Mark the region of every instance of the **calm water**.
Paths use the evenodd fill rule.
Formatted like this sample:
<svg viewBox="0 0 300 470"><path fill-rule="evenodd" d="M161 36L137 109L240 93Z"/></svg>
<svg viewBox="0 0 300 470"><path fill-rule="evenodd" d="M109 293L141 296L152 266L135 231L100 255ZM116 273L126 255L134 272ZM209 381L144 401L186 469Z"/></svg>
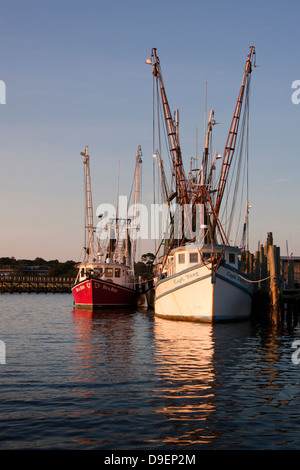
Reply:
<svg viewBox="0 0 300 470"><path fill-rule="evenodd" d="M71 295L49 294L0 295L0 339L6 345L6 364L0 364L1 391L0 406L0 449L81 449L136 450L269 449L300 449L300 365L292 363L292 342L300 337L300 327L284 327L278 330L253 325L249 322L214 326L156 319L151 311L104 311L97 314L73 309Z"/></svg>

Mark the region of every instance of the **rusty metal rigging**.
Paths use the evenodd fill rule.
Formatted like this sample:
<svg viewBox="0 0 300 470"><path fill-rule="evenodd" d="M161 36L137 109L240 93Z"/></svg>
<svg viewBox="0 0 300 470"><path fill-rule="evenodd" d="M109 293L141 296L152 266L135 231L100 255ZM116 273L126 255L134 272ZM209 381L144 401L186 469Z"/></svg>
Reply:
<svg viewBox="0 0 300 470"><path fill-rule="evenodd" d="M93 214L93 207L92 198L91 185L90 166L89 161L90 159L88 151L88 146L85 146L85 151L80 153L84 158L83 164L84 162L85 194L86 209L85 212L86 224L85 229L86 227L85 238L85 251L88 258L89 262L94 262L94 237Z"/></svg>
<svg viewBox="0 0 300 470"><path fill-rule="evenodd" d="M226 184L231 163L234 155L236 144L239 125L244 96L244 92L252 70L252 60L255 67L255 50L254 46L250 46L250 51L245 66L242 83L233 116L225 147L224 152L217 194L215 208L215 212L218 217ZM217 220L215 216L212 227L212 233L213 235L217 224Z"/></svg>
<svg viewBox="0 0 300 470"><path fill-rule="evenodd" d="M159 59L156 52L156 48L152 49L151 57L152 58L146 61L153 66L153 76L156 77L159 82L165 122L167 132L169 149L176 178L176 183L177 199L180 204L188 204L189 200L187 188L187 181L185 175L182 159L181 147L180 146L177 126L172 116L167 98L162 76Z"/></svg>

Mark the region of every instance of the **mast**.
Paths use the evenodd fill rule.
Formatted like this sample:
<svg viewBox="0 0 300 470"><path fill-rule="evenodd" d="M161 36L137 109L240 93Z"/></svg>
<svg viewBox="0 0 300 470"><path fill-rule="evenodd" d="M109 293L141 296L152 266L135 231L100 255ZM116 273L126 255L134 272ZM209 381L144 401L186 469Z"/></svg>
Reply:
<svg viewBox="0 0 300 470"><path fill-rule="evenodd" d="M204 147L203 157L202 161L200 177L201 179L201 185L206 184L207 182L207 172L208 158L209 152L210 138L213 124L214 126L215 124L214 115L214 111L210 109L209 117L207 125L207 130Z"/></svg>
<svg viewBox="0 0 300 470"><path fill-rule="evenodd" d="M85 152L81 152L81 154L84 158L83 164L84 162L85 183L85 200L86 204L85 211L85 232L87 236L87 241L85 237L85 246L84 248L87 254L88 262L94 262L94 237L93 214L93 207L92 200L91 183L90 168L89 161L88 146L85 146Z"/></svg>
<svg viewBox="0 0 300 470"><path fill-rule="evenodd" d="M178 126L177 119L178 115L176 112L176 123L172 116L167 98L162 76L159 59L156 52L156 48L152 48L151 59L145 61L154 67L153 72L153 76L157 78L160 88L162 102L166 128L168 138L169 150L171 155L173 167L175 171L176 181L176 189L178 196L177 196L179 204L188 204L188 200L187 181L185 175L183 166L181 149L179 141Z"/></svg>
<svg viewBox="0 0 300 470"><path fill-rule="evenodd" d="M161 195L163 199L163 201L169 204L173 197L169 194L169 190L167 184L167 180L164 169L163 162L159 153L157 149L155 153L152 158L156 158L158 161L158 167L160 171L161 185Z"/></svg>
<svg viewBox="0 0 300 470"><path fill-rule="evenodd" d="M241 86L234 112L225 147L224 152L221 170L221 174L218 187L215 207L215 211L217 216L219 215L220 208L227 180L230 167L234 154L236 143L240 119L241 109L242 109L244 93L247 82L252 70L252 64L251 60L255 57L255 48L252 46L250 46L250 51L246 62ZM212 235L214 232L216 227L217 221L214 217L212 228ZM255 67L255 58L253 64Z"/></svg>
<svg viewBox="0 0 300 470"><path fill-rule="evenodd" d="M142 154L141 147L139 144L137 147L136 160L134 180L134 187L133 204L133 208L134 214L133 215L133 219L137 224L137 220L140 215L140 206L139 208L140 202L140 166L142 163ZM131 249L130 266L133 273L134 271L134 264L136 252L136 238L132 230L133 238ZM135 230L139 230L139 223L137 226L131 228Z"/></svg>
<svg viewBox="0 0 300 470"><path fill-rule="evenodd" d="M244 220L242 236L241 248L245 251L249 251L249 210L251 207L250 203L249 205L249 200L247 200L246 205Z"/></svg>

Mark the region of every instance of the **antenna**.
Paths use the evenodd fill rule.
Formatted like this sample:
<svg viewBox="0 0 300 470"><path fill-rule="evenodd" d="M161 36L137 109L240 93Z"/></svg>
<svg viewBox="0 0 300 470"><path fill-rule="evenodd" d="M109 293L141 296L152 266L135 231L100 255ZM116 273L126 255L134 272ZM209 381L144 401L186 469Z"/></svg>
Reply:
<svg viewBox="0 0 300 470"><path fill-rule="evenodd" d="M205 84L205 102L204 119L204 142L205 144L206 136L206 129L207 113L207 81Z"/></svg>
<svg viewBox="0 0 300 470"><path fill-rule="evenodd" d="M196 125L196 168L198 168L198 128Z"/></svg>
<svg viewBox="0 0 300 470"><path fill-rule="evenodd" d="M119 213L119 184L120 168L120 161L119 159L118 168L118 174L117 191L117 196L116 213L116 218L117 220L119 216L118 211Z"/></svg>

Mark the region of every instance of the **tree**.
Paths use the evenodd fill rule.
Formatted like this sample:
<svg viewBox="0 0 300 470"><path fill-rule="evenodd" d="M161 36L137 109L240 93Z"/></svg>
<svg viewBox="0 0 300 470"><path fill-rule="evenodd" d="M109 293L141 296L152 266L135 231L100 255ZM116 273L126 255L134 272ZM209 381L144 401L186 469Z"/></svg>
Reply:
<svg viewBox="0 0 300 470"><path fill-rule="evenodd" d="M68 260L68 261L62 263L58 263L58 264L53 266L51 270L50 269L46 276L53 277L60 277L58 276L67 277L76 277L77 271L76 267L75 269L76 262L72 260Z"/></svg>
<svg viewBox="0 0 300 470"><path fill-rule="evenodd" d="M155 255L152 253L146 253L141 256L141 261L135 263L135 273L137 276L141 276L144 280L148 279L152 277L153 265L153 263L155 259Z"/></svg>
<svg viewBox="0 0 300 470"><path fill-rule="evenodd" d="M47 263L43 258L37 257L33 260L33 261L35 265L42 266L42 265L46 265Z"/></svg>
<svg viewBox="0 0 300 470"><path fill-rule="evenodd" d="M146 264L149 265L153 265L153 263L155 259L155 255L152 253L146 253L141 256L141 261Z"/></svg>
<svg viewBox="0 0 300 470"><path fill-rule="evenodd" d="M1 258L0 259L0 266L15 265L16 265L16 261L15 257L3 257Z"/></svg>

